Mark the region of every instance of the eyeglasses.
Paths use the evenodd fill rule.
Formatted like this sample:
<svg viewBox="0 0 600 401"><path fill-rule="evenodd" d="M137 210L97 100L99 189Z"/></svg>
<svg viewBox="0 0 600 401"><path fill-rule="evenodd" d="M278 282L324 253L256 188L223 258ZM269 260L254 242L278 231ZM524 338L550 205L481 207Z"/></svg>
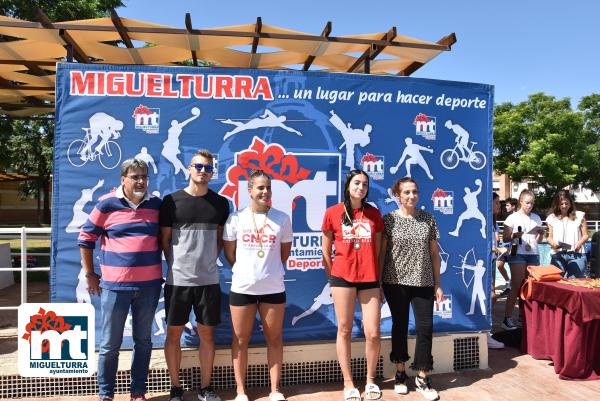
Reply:
<svg viewBox="0 0 600 401"><path fill-rule="evenodd" d="M136 182L139 181L143 181L147 180L148 176L149 175L130 175L132 176L127 176L127 178L131 179L131 180Z"/></svg>
<svg viewBox="0 0 600 401"><path fill-rule="evenodd" d="M214 171L214 167L211 165L199 163L194 163L196 164L193 164L189 167L193 167L199 172L200 172L204 169L205 172L209 174L213 172Z"/></svg>

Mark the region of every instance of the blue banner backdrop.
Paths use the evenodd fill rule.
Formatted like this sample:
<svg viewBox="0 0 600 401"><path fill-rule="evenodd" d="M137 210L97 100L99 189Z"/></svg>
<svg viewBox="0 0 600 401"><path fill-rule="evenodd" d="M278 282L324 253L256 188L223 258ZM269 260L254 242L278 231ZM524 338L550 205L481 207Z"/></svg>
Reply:
<svg viewBox="0 0 600 401"><path fill-rule="evenodd" d="M442 258L442 286L448 300L434 307L435 332L477 331L490 329L491 242L492 138L493 87L489 85L413 78L310 72L201 68L59 64L57 72L51 279L52 302L88 302L96 306L98 323L100 318L99 298L88 296L81 270L77 234L98 198L119 185L119 164L127 158L138 156L149 162L149 190L162 197L187 185L187 165L196 149L205 148L216 154L217 166L210 188L230 199L232 210L248 205L244 171L260 167L273 175L273 205L292 217L295 241L286 271L287 306L284 324L285 341L323 340L336 338L336 323L332 303L321 260L321 219L326 208L340 201L345 172L356 167L367 171L371 178L369 199L384 215L399 208L388 189L396 179L410 174L420 185L420 207L433 213L441 230L440 251ZM227 303L232 270L221 255L222 323L216 331L219 344L231 342L229 309ZM161 297L153 329L155 345L163 345L165 332L164 305ZM388 306L382 305L382 334L389 335L392 325ZM198 344L198 336L190 323L182 341L187 345ZM128 319L123 347L132 347L130 323ZM357 306L354 336L361 336L360 311ZM263 342L259 324L255 325L253 342Z"/></svg>

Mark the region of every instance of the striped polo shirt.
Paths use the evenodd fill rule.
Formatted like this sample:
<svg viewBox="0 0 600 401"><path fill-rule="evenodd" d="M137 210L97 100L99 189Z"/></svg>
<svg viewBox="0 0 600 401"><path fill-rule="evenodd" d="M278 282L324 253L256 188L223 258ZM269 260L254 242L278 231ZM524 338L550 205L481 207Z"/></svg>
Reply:
<svg viewBox="0 0 600 401"><path fill-rule="evenodd" d="M116 191L101 198L90 214L88 219L81 229L78 241L80 247L94 249L96 241L100 238L101 242L100 253L100 265L102 278L100 286L105 289L116 290L136 290L162 285L162 272L161 249L159 245L159 236L160 228L158 222L161 199L148 194L136 208L124 195L121 186Z"/></svg>

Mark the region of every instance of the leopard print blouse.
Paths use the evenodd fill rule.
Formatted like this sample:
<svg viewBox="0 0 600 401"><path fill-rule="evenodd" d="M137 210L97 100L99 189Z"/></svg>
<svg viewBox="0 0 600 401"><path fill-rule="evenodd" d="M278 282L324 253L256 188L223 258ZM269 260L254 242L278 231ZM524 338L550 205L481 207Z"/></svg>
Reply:
<svg viewBox="0 0 600 401"><path fill-rule="evenodd" d="M414 217L402 217L398 210L383 216L385 230L383 234L387 240L387 248L384 263L383 274L383 282L387 284L397 284L421 287L434 287L433 267L429 251L430 240L439 240L439 231L433 215L420 209Z"/></svg>

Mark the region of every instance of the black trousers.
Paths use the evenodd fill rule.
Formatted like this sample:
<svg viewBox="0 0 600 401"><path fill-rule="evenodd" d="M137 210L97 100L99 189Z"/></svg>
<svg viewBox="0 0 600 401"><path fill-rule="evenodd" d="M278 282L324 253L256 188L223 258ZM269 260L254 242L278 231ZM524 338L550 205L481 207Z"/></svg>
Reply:
<svg viewBox="0 0 600 401"><path fill-rule="evenodd" d="M410 359L407 342L409 318L409 306L412 304L416 328L416 337L415 356L410 369L429 371L433 369L432 344L433 320L434 287L419 287L384 283L383 288L392 316L392 350L390 354L390 359L392 363L406 362Z"/></svg>

